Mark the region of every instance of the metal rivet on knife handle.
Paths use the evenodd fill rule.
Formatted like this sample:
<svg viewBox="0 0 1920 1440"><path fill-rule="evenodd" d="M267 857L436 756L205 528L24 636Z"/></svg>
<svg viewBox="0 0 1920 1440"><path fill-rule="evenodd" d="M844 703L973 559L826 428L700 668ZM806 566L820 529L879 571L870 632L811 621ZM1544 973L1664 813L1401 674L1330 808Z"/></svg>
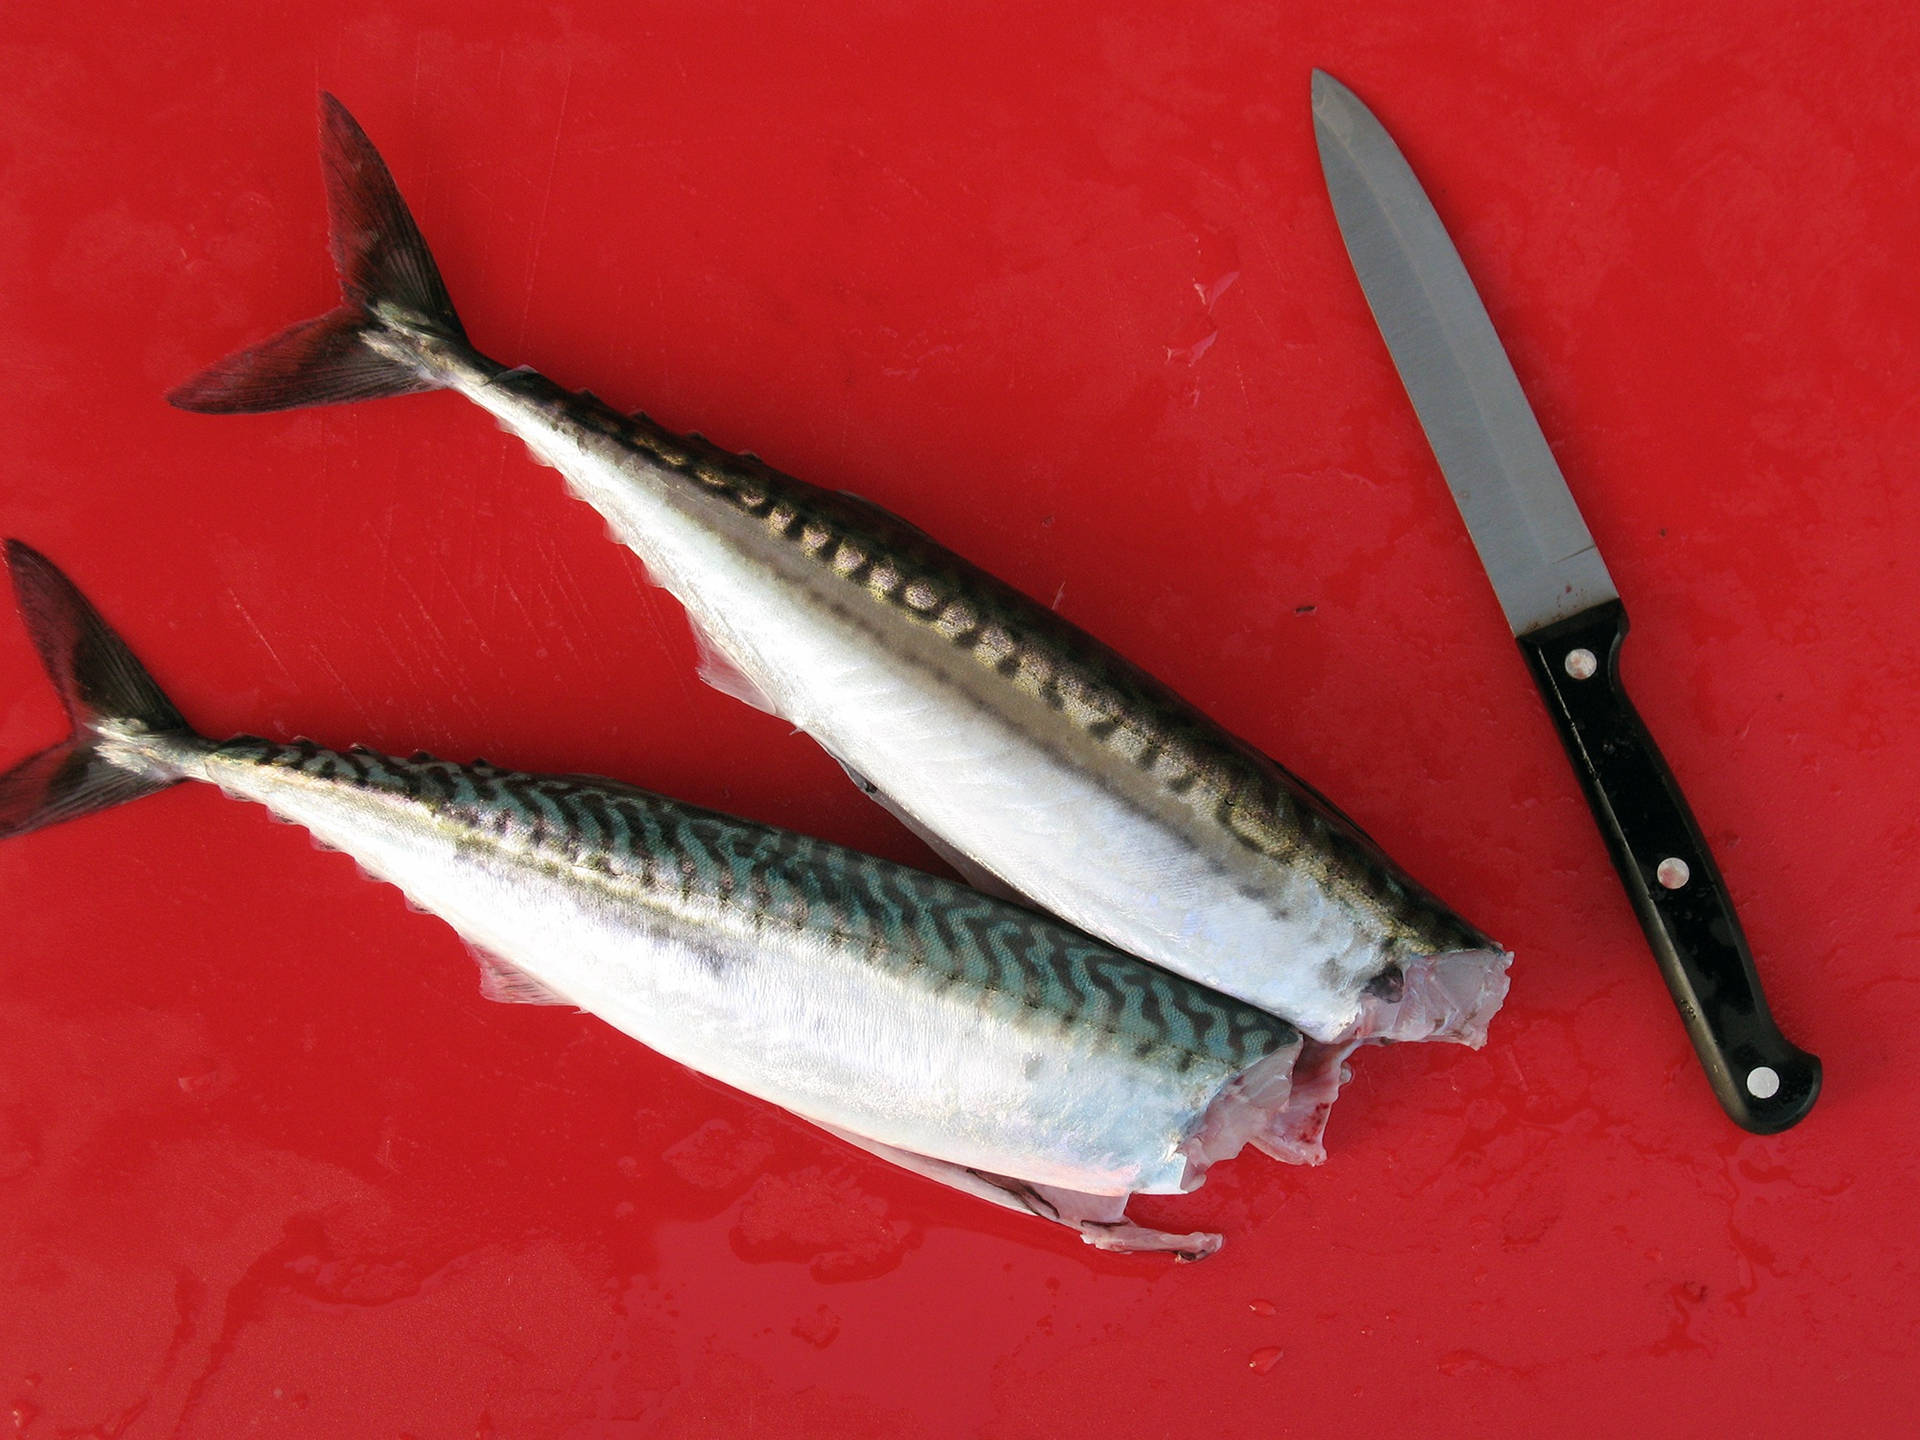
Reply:
<svg viewBox="0 0 1920 1440"><path fill-rule="evenodd" d="M1690 869L1685 861L1677 857L1668 857L1660 862L1656 870L1656 878L1663 887L1669 890L1677 890L1686 885L1691 877Z"/></svg>
<svg viewBox="0 0 1920 1440"><path fill-rule="evenodd" d="M1575 680L1585 680L1590 678L1597 672L1598 666L1596 658L1590 650L1583 648L1575 648L1567 654L1564 664L1567 674Z"/></svg>

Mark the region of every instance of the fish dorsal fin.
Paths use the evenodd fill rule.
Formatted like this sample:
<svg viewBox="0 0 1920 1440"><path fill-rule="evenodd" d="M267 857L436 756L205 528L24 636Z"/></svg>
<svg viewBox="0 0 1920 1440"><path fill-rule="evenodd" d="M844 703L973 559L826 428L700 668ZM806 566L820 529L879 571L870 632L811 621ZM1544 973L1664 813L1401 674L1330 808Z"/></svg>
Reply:
<svg viewBox="0 0 1920 1440"><path fill-rule="evenodd" d="M777 706L754 681L741 670L690 612L688 618L698 653L697 673L706 684L754 708L771 715L782 716Z"/></svg>
<svg viewBox="0 0 1920 1440"><path fill-rule="evenodd" d="M484 998L497 1003L572 1006L574 1002L510 962L485 950L469 946L481 972L481 993Z"/></svg>
<svg viewBox="0 0 1920 1440"><path fill-rule="evenodd" d="M856 492L841 489L837 494L872 520L880 522L883 527L897 527L921 538L931 540L931 536L918 526L882 505Z"/></svg>

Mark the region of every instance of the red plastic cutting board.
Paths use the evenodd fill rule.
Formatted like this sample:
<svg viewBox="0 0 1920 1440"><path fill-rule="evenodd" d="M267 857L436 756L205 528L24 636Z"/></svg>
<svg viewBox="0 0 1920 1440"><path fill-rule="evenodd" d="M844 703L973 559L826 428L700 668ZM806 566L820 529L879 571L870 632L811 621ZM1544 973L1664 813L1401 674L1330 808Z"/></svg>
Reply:
<svg viewBox="0 0 1920 1440"><path fill-rule="evenodd" d="M892 507L1115 644L1337 798L1413 871L1516 950L1513 996L1483 1052L1418 1046L1360 1056L1317 1172L1245 1157L1147 1214L1229 1235L1205 1266L1115 1256L893 1171L567 1011L487 1004L453 934L255 810L186 789L0 849L0 1430L49 1437L1129 1436L1907 1434L1917 1409L1914 1078L1920 935L1916 194L1919 28L1910 5L1628 3L1547 13L1531 3L781 5L570 5L9 7L0 37L0 523L72 571L201 726L604 774L931 865L803 736L698 684L682 616L553 477L454 397L233 420L173 413L159 396L206 361L332 303L315 148L315 90L338 91L386 152L483 347ZM1347 266L1317 170L1306 92L1315 65L1355 87L1397 136L1456 236L1635 620L1626 676L1722 860L1783 1028L1826 1061L1827 1094L1804 1127L1767 1140L1733 1130L1713 1102ZM0 757L49 743L60 717L17 621L0 612Z"/></svg>

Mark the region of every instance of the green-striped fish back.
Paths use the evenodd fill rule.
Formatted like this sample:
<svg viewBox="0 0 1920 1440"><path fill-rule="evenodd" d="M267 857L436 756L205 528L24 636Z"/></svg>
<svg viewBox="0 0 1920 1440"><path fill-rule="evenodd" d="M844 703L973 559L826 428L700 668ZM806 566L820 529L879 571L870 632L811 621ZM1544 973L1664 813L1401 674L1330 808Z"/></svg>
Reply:
<svg viewBox="0 0 1920 1440"><path fill-rule="evenodd" d="M1053 919L916 870L792 832L755 824L595 777L527 774L478 762L462 765L421 754L404 760L359 748L333 751L304 740L285 745L243 736L217 748L221 760L285 770L417 806L468 844L504 851L569 883L594 884L630 904L710 916L714 924L815 932L881 968L917 972L938 990L964 988L1010 1010L1023 1007L1067 1026L1104 1032L1144 1057L1158 1053L1183 1070L1202 1060L1238 1071L1296 1040L1286 1022L1129 957Z"/></svg>

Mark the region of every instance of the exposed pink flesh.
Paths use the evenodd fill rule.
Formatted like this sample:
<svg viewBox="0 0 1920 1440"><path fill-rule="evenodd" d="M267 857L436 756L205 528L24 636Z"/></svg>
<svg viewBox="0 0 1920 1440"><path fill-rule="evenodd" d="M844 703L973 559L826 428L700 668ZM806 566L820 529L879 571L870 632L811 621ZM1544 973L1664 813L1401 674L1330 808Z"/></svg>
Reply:
<svg viewBox="0 0 1920 1440"><path fill-rule="evenodd" d="M1304 1048L1291 1047L1271 1054L1228 1083L1209 1105L1195 1130L1181 1148L1188 1164L1180 1188L1190 1191L1200 1185L1212 1164L1236 1156L1247 1143L1259 1143L1259 1138L1286 1115L1293 1103L1294 1071Z"/></svg>
<svg viewBox="0 0 1920 1440"><path fill-rule="evenodd" d="M1508 993L1511 954L1502 949L1446 952L1405 963L1400 996L1391 1000L1373 994L1363 997L1361 1017L1354 1028L1339 1040L1413 1041L1444 1040L1479 1048L1486 1040L1489 1023Z"/></svg>

